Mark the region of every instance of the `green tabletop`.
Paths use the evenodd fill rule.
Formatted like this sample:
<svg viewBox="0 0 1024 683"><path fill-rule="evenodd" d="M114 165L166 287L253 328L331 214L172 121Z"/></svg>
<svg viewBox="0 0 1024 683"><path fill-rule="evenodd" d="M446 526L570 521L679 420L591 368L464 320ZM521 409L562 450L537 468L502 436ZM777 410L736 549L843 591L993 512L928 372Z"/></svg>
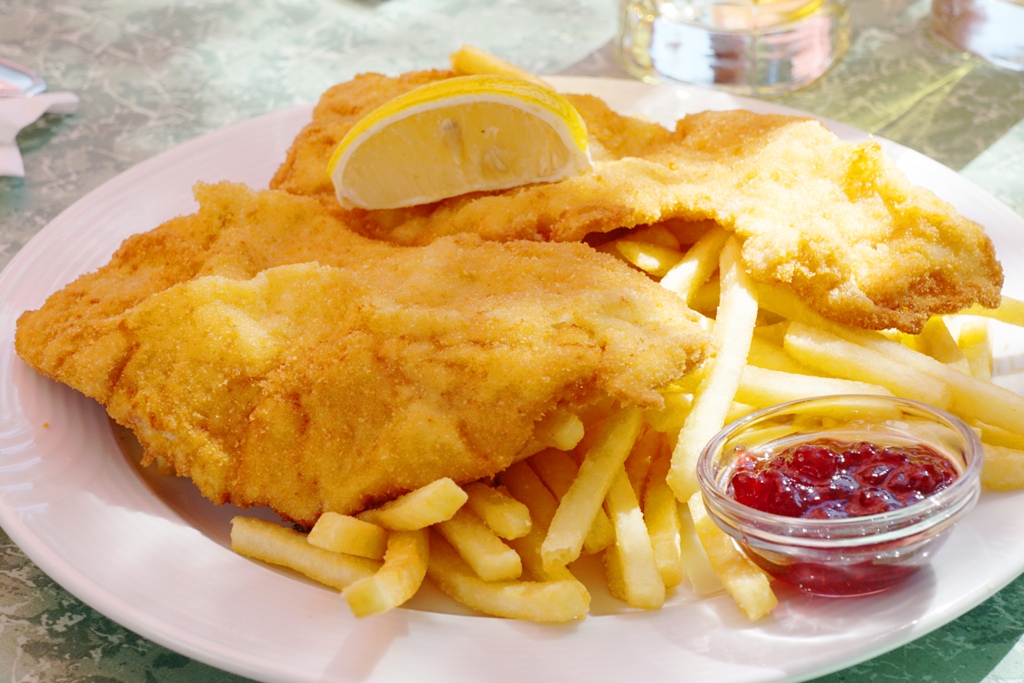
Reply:
<svg viewBox="0 0 1024 683"><path fill-rule="evenodd" d="M213 0L0 0L0 56L35 67L46 77L51 90L71 90L82 99L76 115L44 117L17 138L25 160L26 178L0 178L0 267L39 230L75 200L142 160L207 132L270 111L315 100L326 87L364 71L391 73L447 65L447 55L463 42L483 47L538 73L626 77L609 47L615 33L617 2L610 0L266 0L253 2ZM907 145L958 171L1024 215L1024 74L997 69L942 48L924 34L928 0L853 0L854 41L846 57L819 82L779 102L840 121ZM236 681L240 679L163 648L127 630L88 607L50 580L0 531L0 681ZM995 683L1024 680L1024 579L1020 577L983 604L927 636L854 667L815 680L821 683L951 681Z"/></svg>

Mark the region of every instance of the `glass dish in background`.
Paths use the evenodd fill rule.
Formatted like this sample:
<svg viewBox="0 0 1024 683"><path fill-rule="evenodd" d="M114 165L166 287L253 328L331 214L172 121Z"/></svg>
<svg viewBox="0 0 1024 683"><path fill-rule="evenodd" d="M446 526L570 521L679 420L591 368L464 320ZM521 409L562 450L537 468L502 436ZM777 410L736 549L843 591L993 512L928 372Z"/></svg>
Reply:
<svg viewBox="0 0 1024 683"><path fill-rule="evenodd" d="M753 561L777 579L815 595L844 596L866 595L891 588L928 564L958 519L974 505L980 492L981 445L976 434L958 418L925 404L902 399L874 396L835 396L798 401L762 410L728 426L706 446L696 470L708 512L718 525L735 538ZM951 484L921 501L893 511L857 517L814 519L790 517L760 511L738 503L728 492L738 450L756 455L824 437L842 442L866 441L883 446L925 445L950 460L959 474Z"/></svg>
<svg viewBox="0 0 1024 683"><path fill-rule="evenodd" d="M738 94L765 97L780 96L809 84L822 75L847 49L851 35L846 0L621 0L617 54L627 70L648 83L663 81L709 85Z"/></svg>
<svg viewBox="0 0 1024 683"><path fill-rule="evenodd" d="M970 53L998 66L1018 71L1024 71L1024 0L933 0L929 28L932 35L940 42L958 51Z"/></svg>

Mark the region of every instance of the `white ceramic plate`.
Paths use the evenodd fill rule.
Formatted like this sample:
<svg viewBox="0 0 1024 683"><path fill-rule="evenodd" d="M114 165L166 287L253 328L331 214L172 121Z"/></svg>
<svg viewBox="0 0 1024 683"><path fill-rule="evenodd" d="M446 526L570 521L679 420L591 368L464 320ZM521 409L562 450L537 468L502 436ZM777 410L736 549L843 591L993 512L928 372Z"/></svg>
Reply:
<svg viewBox="0 0 1024 683"><path fill-rule="evenodd" d="M786 593L773 617L755 624L747 623L724 594L700 601L680 592L661 612L631 613L597 593L594 615L575 625L544 626L469 615L429 590L409 607L357 623L337 593L235 555L228 548L228 520L235 510L213 506L198 496L190 483L140 472L122 452L101 407L68 389L38 376L13 355L12 342L16 317L77 276L104 264L124 237L196 208L189 189L198 180L237 180L263 188L311 110L306 107L275 113L214 133L157 156L103 185L61 214L18 254L0 278L0 523L31 559L69 591L121 624L176 651L231 672L266 681L419 681L702 680L755 682L804 679L853 664L914 639L970 610L1024 571L1024 494L987 494L969 519L962 523L930 569L900 589L879 596L852 600L813 599ZM889 151L915 182L932 187L969 216L988 226L1008 272L1007 293L1024 296L1021 218L953 172L909 150L889 144ZM771 105L707 91L602 79L556 79L559 89L599 94L617 108L668 123L688 112L738 107L778 110ZM1013 368L1024 343L1007 336L997 346L1001 369ZM844 138L864 137L855 130L831 124Z"/></svg>

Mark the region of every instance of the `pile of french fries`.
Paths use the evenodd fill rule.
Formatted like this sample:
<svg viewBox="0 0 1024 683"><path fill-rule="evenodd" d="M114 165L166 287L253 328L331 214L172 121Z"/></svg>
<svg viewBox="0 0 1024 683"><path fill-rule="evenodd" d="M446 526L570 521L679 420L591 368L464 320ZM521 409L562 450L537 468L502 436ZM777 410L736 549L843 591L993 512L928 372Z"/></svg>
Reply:
<svg viewBox="0 0 1024 683"><path fill-rule="evenodd" d="M664 409L651 411L609 404L593 406L578 414L557 411L540 422L524 458L492 479L460 485L446 478L353 517L326 512L308 534L254 519L236 516L232 524L232 547L243 555L291 568L341 592L354 615L362 617L393 609L412 597L426 578L463 605L489 615L542 622L564 622L582 618L589 612L589 590L574 574L574 564L584 555L601 557L610 593L636 609L658 609L671 591L686 590L702 596L726 589L745 616L756 621L778 604L769 579L707 515L696 481L695 464L704 445L728 422L760 408L795 399L834 394L882 394L919 400L955 413L978 431L986 453L981 482L990 489L1024 488L1024 398L993 383L990 319L1024 327L1024 304L1007 298L998 309L971 309L955 316L933 318L919 335L859 330L826 320L782 288L752 282L741 267L738 240L719 226L703 223L665 224L632 231L598 246L646 272L705 316L714 340L713 353L699 369L666 389Z"/></svg>

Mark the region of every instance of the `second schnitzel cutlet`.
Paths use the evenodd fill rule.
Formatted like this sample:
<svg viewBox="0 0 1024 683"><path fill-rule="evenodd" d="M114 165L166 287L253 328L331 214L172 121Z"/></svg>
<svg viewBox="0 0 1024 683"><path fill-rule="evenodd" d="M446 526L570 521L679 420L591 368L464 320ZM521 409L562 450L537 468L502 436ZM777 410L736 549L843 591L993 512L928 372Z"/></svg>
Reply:
<svg viewBox="0 0 1024 683"><path fill-rule="evenodd" d="M128 239L109 264L52 295L40 310L23 313L16 332L16 351L31 367L102 402L113 419L135 431L149 461L159 457L193 480L206 498L245 506L268 505L288 520L310 527L324 510L351 513L446 476L463 483L499 473L523 455L538 421L555 411L575 412L610 399L629 406L661 407L661 389L700 363L710 342L707 333L679 298L617 260L586 245L527 242L494 243L469 234L441 239L425 247L395 247L354 235L312 199L224 184L198 187L199 211Z"/></svg>
<svg viewBox="0 0 1024 683"><path fill-rule="evenodd" d="M736 111L698 113L682 118L673 130L615 113L594 96L568 95L587 123L594 164L593 170L555 183L529 185L500 192L470 194L408 209L344 211L337 202L326 169L333 147L356 122L380 104L419 85L452 76L450 72L428 71L405 74L397 79L368 73L327 90L316 107L311 122L298 136L270 186L292 193L315 197L365 235L401 244L426 244L445 235L470 232L491 240L581 241L586 235L674 220L712 221L741 236L743 266L755 281L786 286L827 318L859 327L919 332L931 315L954 313L976 303L993 308L999 304L1003 273L983 228L962 216L933 193L910 183L875 142L843 142L814 119Z"/></svg>

